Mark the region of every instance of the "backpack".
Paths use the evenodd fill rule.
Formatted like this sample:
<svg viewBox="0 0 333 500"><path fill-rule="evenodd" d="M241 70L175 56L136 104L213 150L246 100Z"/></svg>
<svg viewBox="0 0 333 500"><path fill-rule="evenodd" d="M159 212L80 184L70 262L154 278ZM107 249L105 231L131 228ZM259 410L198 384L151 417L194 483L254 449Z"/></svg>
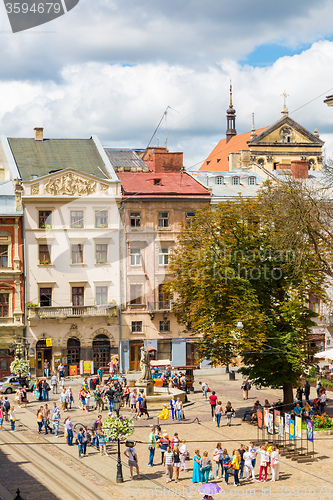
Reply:
<svg viewBox="0 0 333 500"><path fill-rule="evenodd" d="M10 408L10 402L7 400L5 400L3 404L3 408L8 411Z"/></svg>
<svg viewBox="0 0 333 500"><path fill-rule="evenodd" d="M242 386L241 384L241 389L246 390L246 385L247 387L246 381L243 381Z"/></svg>

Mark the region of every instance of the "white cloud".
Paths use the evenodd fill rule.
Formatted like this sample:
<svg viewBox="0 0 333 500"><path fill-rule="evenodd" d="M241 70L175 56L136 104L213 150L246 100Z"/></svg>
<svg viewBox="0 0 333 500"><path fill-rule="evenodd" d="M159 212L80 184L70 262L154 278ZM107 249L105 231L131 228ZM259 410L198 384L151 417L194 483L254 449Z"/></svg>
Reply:
<svg viewBox="0 0 333 500"><path fill-rule="evenodd" d="M103 63L88 63L68 66L62 70L60 82L0 82L0 121L1 131L10 136L32 137L34 126L44 126L46 137L87 137L95 133L99 136L104 145L145 148L166 107L170 106L177 111L170 110L168 114L168 145L170 149L184 151L186 167L204 159L218 140L224 137L226 127L225 114L228 103L229 78L232 78L234 90L234 103L237 113L237 129L239 134L251 128L251 113L255 111L256 127L269 125L279 118L282 105L281 93L285 90L289 93L288 106L291 112L333 86L333 42L324 41L316 43L308 50L296 56L280 58L272 67L263 68L243 67L230 60L224 60L219 67L215 66L201 69L163 63L153 64L149 63L132 66L111 65ZM313 132L315 126L328 142L329 154L332 147L333 109L323 104L324 96L291 114L292 118ZM166 132L163 124L157 135L161 145L165 140Z"/></svg>

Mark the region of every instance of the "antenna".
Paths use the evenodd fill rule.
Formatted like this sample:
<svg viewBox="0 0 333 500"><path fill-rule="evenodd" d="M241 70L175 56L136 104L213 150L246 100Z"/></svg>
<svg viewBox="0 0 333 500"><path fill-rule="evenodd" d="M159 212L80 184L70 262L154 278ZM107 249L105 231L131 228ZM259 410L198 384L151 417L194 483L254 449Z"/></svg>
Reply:
<svg viewBox="0 0 333 500"><path fill-rule="evenodd" d="M160 126L164 118L165 118L166 124L166 139L165 144L167 148L167 114L169 109L170 109L179 113L178 111L169 106L168 105L162 116L147 146L145 150L146 151L150 145Z"/></svg>

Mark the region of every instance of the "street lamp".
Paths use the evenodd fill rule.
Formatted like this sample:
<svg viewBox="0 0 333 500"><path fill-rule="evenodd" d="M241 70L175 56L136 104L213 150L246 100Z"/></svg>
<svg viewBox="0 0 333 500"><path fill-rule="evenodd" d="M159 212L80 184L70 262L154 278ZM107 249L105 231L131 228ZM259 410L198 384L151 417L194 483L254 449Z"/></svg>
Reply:
<svg viewBox="0 0 333 500"><path fill-rule="evenodd" d="M120 451L120 441L119 436L117 440L118 442L118 449L117 468L116 483L122 483L123 481L122 467ZM114 408L117 415L118 418L119 416L119 412L121 405L121 400L117 397L116 397L113 402Z"/></svg>

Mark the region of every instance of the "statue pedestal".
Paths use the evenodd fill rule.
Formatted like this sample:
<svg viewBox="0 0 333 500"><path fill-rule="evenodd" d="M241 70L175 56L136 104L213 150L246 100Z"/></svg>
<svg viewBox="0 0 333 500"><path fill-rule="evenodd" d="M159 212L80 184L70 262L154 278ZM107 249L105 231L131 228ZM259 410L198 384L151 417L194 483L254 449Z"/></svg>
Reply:
<svg viewBox="0 0 333 500"><path fill-rule="evenodd" d="M154 394L154 380L138 380L135 384L135 386L138 390L139 393L142 388L145 395L146 396L153 396Z"/></svg>

